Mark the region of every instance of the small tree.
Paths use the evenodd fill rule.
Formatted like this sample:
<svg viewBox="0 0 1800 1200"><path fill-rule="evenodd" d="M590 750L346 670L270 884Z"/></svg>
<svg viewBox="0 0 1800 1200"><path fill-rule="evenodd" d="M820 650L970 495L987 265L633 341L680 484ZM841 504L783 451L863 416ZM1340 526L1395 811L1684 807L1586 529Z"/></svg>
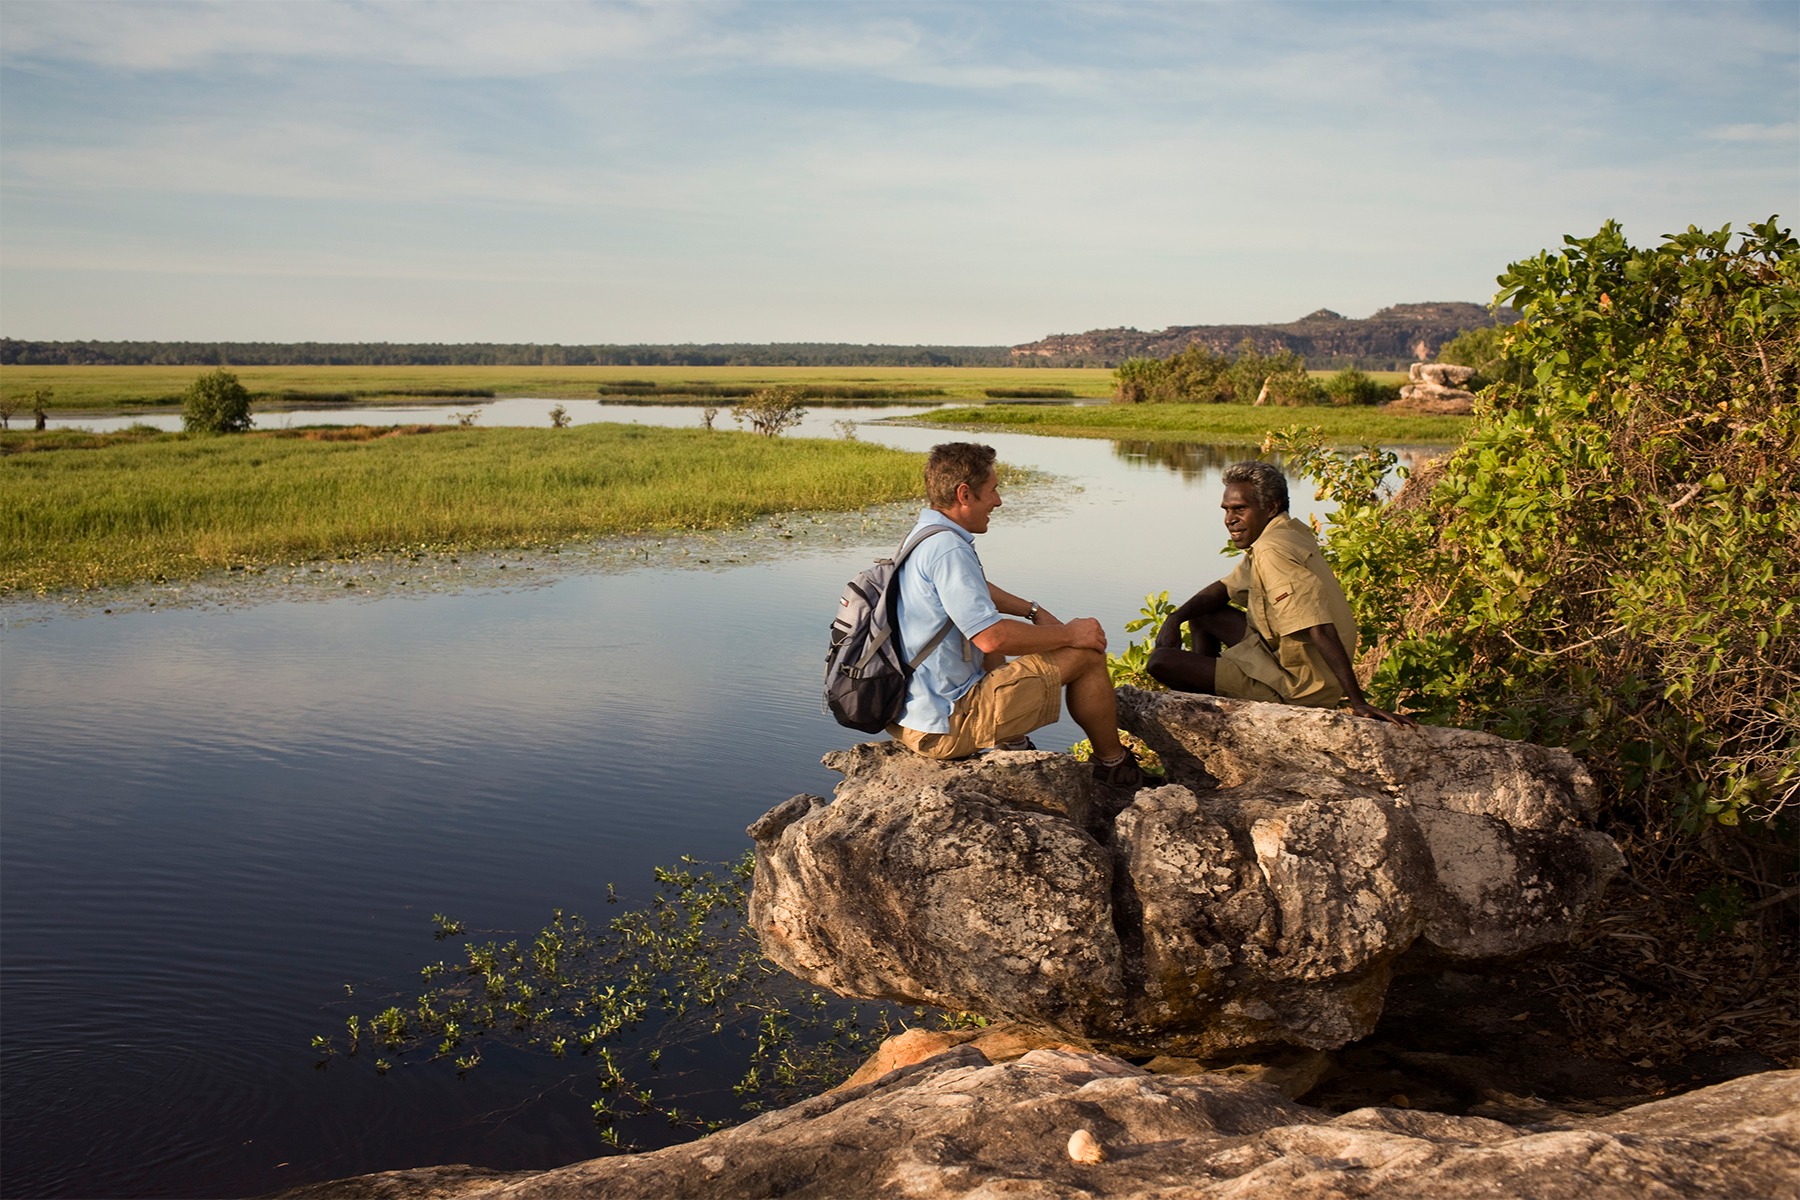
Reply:
<svg viewBox="0 0 1800 1200"><path fill-rule="evenodd" d="M248 431L251 426L250 395L233 373L222 367L197 378L184 395L183 425L186 432L216 434Z"/></svg>
<svg viewBox="0 0 1800 1200"><path fill-rule="evenodd" d="M801 405L804 395L802 387L783 385L759 389L744 401L731 409L732 419L741 426L747 421L755 432L772 437L797 424L805 417L806 411Z"/></svg>
<svg viewBox="0 0 1800 1200"><path fill-rule="evenodd" d="M559 429L566 428L571 424L571 418L565 406L559 403L550 410L548 415L553 428Z"/></svg>
<svg viewBox="0 0 1800 1200"><path fill-rule="evenodd" d="M11 416L17 411L19 402L16 396L0 393L0 429L8 428Z"/></svg>

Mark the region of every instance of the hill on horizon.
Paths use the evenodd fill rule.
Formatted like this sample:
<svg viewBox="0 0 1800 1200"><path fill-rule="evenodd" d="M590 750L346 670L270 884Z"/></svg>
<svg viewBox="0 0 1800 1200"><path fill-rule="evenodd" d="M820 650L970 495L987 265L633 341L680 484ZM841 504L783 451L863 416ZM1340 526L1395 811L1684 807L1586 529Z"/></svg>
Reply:
<svg viewBox="0 0 1800 1200"><path fill-rule="evenodd" d="M1366 318L1349 318L1324 307L1291 322L1277 324L1172 326L1150 333L1131 328L1100 329L1078 334L1057 334L1012 348L1014 361L1027 360L1036 365L1114 367L1131 358L1167 358L1197 343L1217 353L1232 354L1246 339L1264 354L1288 350L1300 355L1311 369L1405 370L1413 361L1430 361L1444 343L1469 330L1514 322L1519 315L1509 308L1492 309L1471 302L1425 302L1389 306Z"/></svg>

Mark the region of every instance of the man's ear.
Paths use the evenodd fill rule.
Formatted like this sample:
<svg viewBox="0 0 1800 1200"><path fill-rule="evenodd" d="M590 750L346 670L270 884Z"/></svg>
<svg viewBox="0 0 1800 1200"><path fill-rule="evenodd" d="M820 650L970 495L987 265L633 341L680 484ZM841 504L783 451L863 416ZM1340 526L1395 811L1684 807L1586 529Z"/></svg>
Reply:
<svg viewBox="0 0 1800 1200"><path fill-rule="evenodd" d="M973 489L966 483L958 483L956 491L956 503L960 506L966 506L972 502L974 495Z"/></svg>

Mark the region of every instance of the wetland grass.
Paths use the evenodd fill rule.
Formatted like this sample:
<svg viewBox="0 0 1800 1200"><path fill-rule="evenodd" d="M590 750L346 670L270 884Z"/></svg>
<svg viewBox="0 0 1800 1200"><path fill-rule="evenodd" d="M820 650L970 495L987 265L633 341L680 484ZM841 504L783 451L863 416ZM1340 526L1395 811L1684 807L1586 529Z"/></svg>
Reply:
<svg viewBox="0 0 1800 1200"><path fill-rule="evenodd" d="M727 432L595 424L566 429L464 429L439 426L285 431L218 436L140 432L109 435L7 433L0 443L0 595L194 577L207 571L423 547L439 551L557 544L572 539L646 532L728 528L765 514L798 510L850 510L918 495L921 456L854 441L774 438Z"/></svg>
<svg viewBox="0 0 1800 1200"><path fill-rule="evenodd" d="M366 366L231 366L260 410L313 403L428 402L461 396L572 398L714 394L710 389L734 389L733 396L776 384L816 389L818 398L982 400L988 390L1022 386L1065 389L1076 397L1104 397L1113 394L1113 372L1100 368L829 367L559 366L368 367ZM182 392L205 368L194 366L29 366L13 364L0 367L0 396L28 400L37 387L51 387L53 413L179 408Z"/></svg>
<svg viewBox="0 0 1800 1200"><path fill-rule="evenodd" d="M915 419L915 424L1060 436L1184 442L1259 443L1271 431L1295 425L1322 427L1329 442L1399 444L1454 443L1461 440L1471 418L1388 414L1378 409L1322 406L1288 407L1221 404L991 405L975 407L944 408Z"/></svg>

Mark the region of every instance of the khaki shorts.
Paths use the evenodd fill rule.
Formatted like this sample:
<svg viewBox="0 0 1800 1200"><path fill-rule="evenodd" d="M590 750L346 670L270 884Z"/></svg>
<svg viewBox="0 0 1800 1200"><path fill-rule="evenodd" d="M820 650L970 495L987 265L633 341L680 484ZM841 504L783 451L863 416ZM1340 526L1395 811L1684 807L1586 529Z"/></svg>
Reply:
<svg viewBox="0 0 1800 1200"><path fill-rule="evenodd" d="M1273 702L1284 702L1284 698L1273 686L1246 672L1246 664L1252 670L1274 668L1274 660L1255 635L1251 634L1242 641L1225 649L1214 664L1214 693L1224 697ZM1258 659L1262 661L1246 663L1245 659Z"/></svg>
<svg viewBox="0 0 1800 1200"><path fill-rule="evenodd" d="M891 724L886 732L911 750L930 758L942 760L966 758L980 750L1023 735L1059 720L1061 713L1061 680L1056 664L1045 655L1037 654L1016 658L988 674L956 703L950 716L950 733L927 733Z"/></svg>
<svg viewBox="0 0 1800 1200"><path fill-rule="evenodd" d="M1267 679L1290 679L1256 634L1252 633L1242 641L1225 649L1215 663L1214 694L1226 697L1316 707L1335 707L1344 696L1336 683L1315 688L1305 697L1292 696L1272 686Z"/></svg>

